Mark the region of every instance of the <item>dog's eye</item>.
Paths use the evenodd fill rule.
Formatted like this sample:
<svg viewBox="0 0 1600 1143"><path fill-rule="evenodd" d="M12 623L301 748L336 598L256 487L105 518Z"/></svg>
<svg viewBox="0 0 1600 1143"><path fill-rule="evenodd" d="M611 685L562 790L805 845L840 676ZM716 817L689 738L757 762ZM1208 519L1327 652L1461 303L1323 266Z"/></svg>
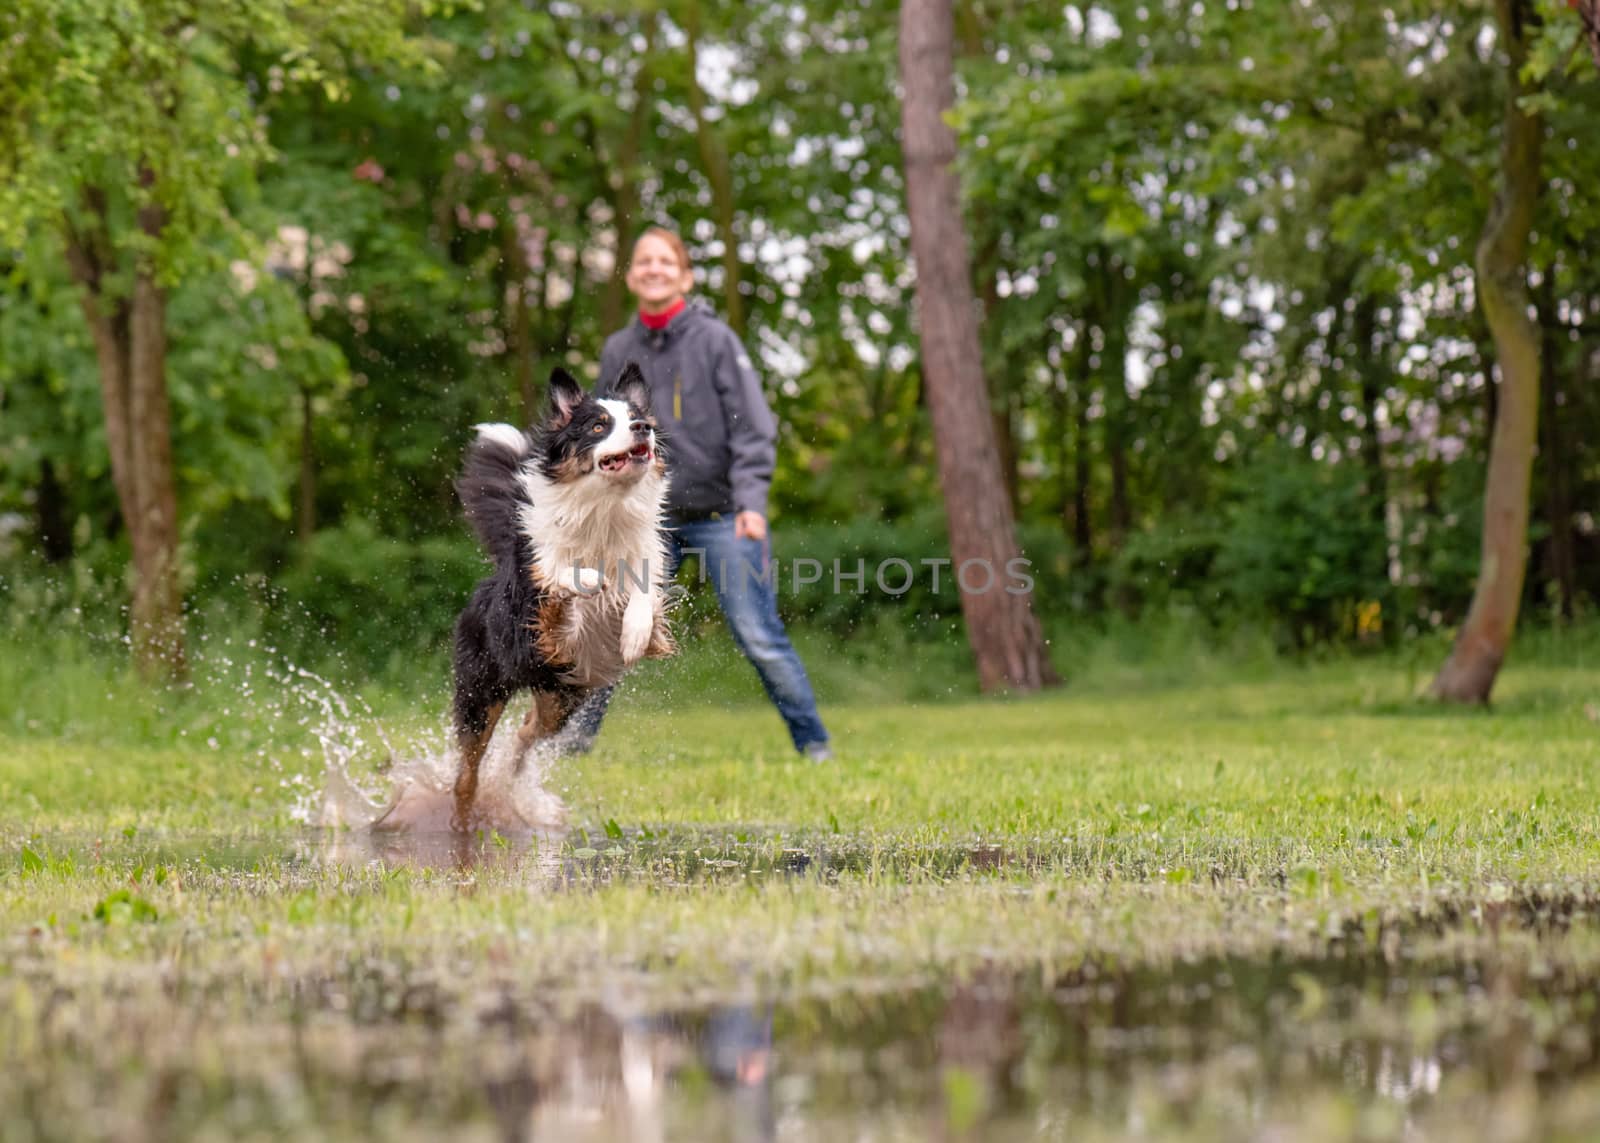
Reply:
<svg viewBox="0 0 1600 1143"><path fill-rule="evenodd" d="M598 423L593 426L591 431L595 434L599 434L605 432L605 424Z"/></svg>

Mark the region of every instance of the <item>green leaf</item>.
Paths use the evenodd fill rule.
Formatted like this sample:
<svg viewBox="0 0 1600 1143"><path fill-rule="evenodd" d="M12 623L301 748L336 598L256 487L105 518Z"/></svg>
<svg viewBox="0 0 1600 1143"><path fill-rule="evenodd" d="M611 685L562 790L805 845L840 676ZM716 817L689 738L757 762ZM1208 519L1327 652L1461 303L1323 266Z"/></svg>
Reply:
<svg viewBox="0 0 1600 1143"><path fill-rule="evenodd" d="M153 923L159 918L155 907L145 899L135 895L129 890L123 889L110 894L95 905L92 918L106 925L118 925L132 923Z"/></svg>

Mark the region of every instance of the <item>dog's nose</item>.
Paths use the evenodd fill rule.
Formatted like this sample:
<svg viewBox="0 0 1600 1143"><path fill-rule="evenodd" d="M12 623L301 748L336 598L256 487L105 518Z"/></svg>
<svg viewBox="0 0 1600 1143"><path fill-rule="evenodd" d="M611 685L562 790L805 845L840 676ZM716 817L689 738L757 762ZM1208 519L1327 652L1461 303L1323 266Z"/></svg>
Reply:
<svg viewBox="0 0 1600 1143"><path fill-rule="evenodd" d="M647 435L649 431L649 426L647 422L643 420L633 420L630 425L630 429L634 435Z"/></svg>

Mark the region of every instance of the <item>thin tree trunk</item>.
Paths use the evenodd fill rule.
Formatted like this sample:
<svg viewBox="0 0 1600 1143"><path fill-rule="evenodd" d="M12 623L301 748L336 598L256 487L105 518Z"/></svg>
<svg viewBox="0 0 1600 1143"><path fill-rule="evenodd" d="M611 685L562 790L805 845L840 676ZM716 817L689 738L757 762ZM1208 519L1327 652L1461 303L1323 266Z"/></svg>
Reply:
<svg viewBox="0 0 1600 1143"><path fill-rule="evenodd" d="M1361 438L1361 458L1366 477L1366 496L1373 520L1383 535L1387 518L1387 482L1384 467L1378 415L1382 393L1382 375L1376 346L1377 300L1370 295L1364 295L1357 303L1353 327L1363 423Z"/></svg>
<svg viewBox="0 0 1600 1143"><path fill-rule="evenodd" d="M1099 371L1104 397L1103 429L1110 477L1108 529L1107 534L1112 551L1120 551L1132 528L1132 513L1129 486L1129 428L1132 412L1127 386L1126 362L1128 342L1127 327L1130 316L1124 302L1126 293L1109 251L1102 246L1099 253L1099 277L1101 286L1100 325L1102 336Z"/></svg>
<svg viewBox="0 0 1600 1143"><path fill-rule="evenodd" d="M1009 688L1032 691L1055 680L1029 594L1006 591L1008 563L1018 556L1014 522L1001 473L983 374L967 242L960 213L959 186L952 166L957 153L954 133L942 117L954 101L952 0L903 0L900 16L900 59L903 90L903 140L924 378L933 423L953 559L957 569L969 568L960 597L982 689ZM986 571L993 582L982 591Z"/></svg>
<svg viewBox="0 0 1600 1143"><path fill-rule="evenodd" d="M532 424L537 417L536 392L537 351L533 330L533 307L529 300L532 270L523 243L523 236L512 219L503 229L502 246L502 261L505 271L504 293L507 309L504 321L512 363L515 392L520 404L524 424Z"/></svg>
<svg viewBox="0 0 1600 1143"><path fill-rule="evenodd" d="M1600 67L1600 0L1568 0L1578 13L1584 25L1586 38L1597 67Z"/></svg>
<svg viewBox="0 0 1600 1143"><path fill-rule="evenodd" d="M698 48L701 31L700 0L688 0L685 10L685 31L688 57L688 102L695 124L696 136L702 162L712 192L712 208L723 250L722 259L725 318L728 324L742 340L746 332L746 313L741 289L742 271L738 256L738 242L735 226L735 199L730 163L726 148L714 125L706 117L705 96L697 77Z"/></svg>
<svg viewBox="0 0 1600 1143"><path fill-rule="evenodd" d="M579 297L575 291L569 293L566 301L553 311L547 310L547 313L553 313L555 318L555 327L544 340L546 351L553 358L564 357L572 345L572 334ZM548 302L550 280L547 275L545 297ZM535 406L535 410L542 407L543 398L541 393Z"/></svg>
<svg viewBox="0 0 1600 1143"><path fill-rule="evenodd" d="M1577 557L1573 527L1575 458L1567 429L1561 371L1564 364L1554 322L1557 308L1554 265L1546 269L1539 295L1542 334L1540 440L1538 462L1543 474L1544 512L1549 530L1546 570L1557 591L1558 613L1563 621L1572 621L1577 587Z"/></svg>
<svg viewBox="0 0 1600 1143"><path fill-rule="evenodd" d="M48 562L55 564L63 563L71 559L74 553L72 529L66 513L67 501L66 493L49 458L42 459L39 482L36 493L36 518L40 551Z"/></svg>
<svg viewBox="0 0 1600 1143"><path fill-rule="evenodd" d="M1541 181L1542 122L1518 104L1527 91L1521 77L1534 15L1531 0L1495 0L1501 39L1509 55L1508 86L1502 120L1501 181L1476 251L1476 296L1494 340L1500 383L1486 482L1483 534L1479 573L1467 619L1448 658L1431 685L1433 694L1444 701L1486 703L1515 629L1526 570L1531 473L1537 432L1540 374L1539 332L1529 316L1525 258Z"/></svg>
<svg viewBox="0 0 1600 1143"><path fill-rule="evenodd" d="M315 493L314 418L311 388L302 385L300 389L301 417L296 535L300 545L304 547L310 544L316 528Z"/></svg>
<svg viewBox="0 0 1600 1143"><path fill-rule="evenodd" d="M613 172L605 172L608 178L613 174L617 178L610 195L617 246L616 261L601 299L601 325L603 333L608 334L624 325L626 294L625 275L640 209L637 177L644 137L649 125L651 70L651 55L654 46L655 12L647 9L641 20L645 48L632 84L633 104L624 136L619 147Z"/></svg>
<svg viewBox="0 0 1600 1143"><path fill-rule="evenodd" d="M1127 323L1131 317L1122 304L1120 292L1110 278L1111 268L1106 266L1108 288L1101 360L1102 390L1104 394L1104 415L1102 423L1109 474L1108 526L1105 533L1112 555L1122 552L1132 531L1133 519L1130 489L1130 454L1134 412L1127 388ZM1129 619L1136 617L1138 602L1134 585L1124 576L1116 576L1112 603Z"/></svg>
<svg viewBox="0 0 1600 1143"><path fill-rule="evenodd" d="M1110 477L1108 526L1107 533L1109 545L1113 553L1121 550L1131 529L1131 511L1128 487L1128 469L1126 439L1124 430L1125 408L1119 407L1113 411L1108 401L1106 420L1106 448ZM1115 383L1115 377L1108 379L1108 386Z"/></svg>
<svg viewBox="0 0 1600 1143"><path fill-rule="evenodd" d="M1087 564L1093 560L1090 481L1091 477L1088 410L1090 402L1089 383L1089 323L1087 319L1077 329L1075 347L1058 395L1060 452L1061 506L1060 513L1064 533L1074 544L1076 558Z"/></svg>
<svg viewBox="0 0 1600 1143"><path fill-rule="evenodd" d="M1106 458L1110 468L1110 526L1108 532L1112 551L1121 551L1133 526L1133 501L1128 490L1128 427L1134 412L1128 394L1128 343L1123 325L1127 315L1110 310L1110 322L1106 329L1106 348L1101 355L1101 367L1106 395Z"/></svg>
<svg viewBox="0 0 1600 1143"><path fill-rule="evenodd" d="M1072 513L1073 521L1073 538L1082 560L1087 563L1093 561L1092 478L1091 436L1089 415L1091 396L1086 377L1075 398L1074 464Z"/></svg>

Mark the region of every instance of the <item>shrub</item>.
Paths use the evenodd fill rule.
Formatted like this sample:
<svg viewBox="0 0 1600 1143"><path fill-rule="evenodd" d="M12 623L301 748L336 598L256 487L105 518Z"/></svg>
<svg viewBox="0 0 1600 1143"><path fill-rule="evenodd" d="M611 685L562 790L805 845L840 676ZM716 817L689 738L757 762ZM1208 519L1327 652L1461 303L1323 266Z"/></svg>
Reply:
<svg viewBox="0 0 1600 1143"><path fill-rule="evenodd" d="M1233 501L1220 537L1214 572L1241 613L1270 619L1295 647L1363 633L1393 597L1387 575L1387 542L1383 522L1375 516L1365 489L1365 475L1355 463L1325 464L1286 446L1276 446L1258 455L1237 476Z"/></svg>

